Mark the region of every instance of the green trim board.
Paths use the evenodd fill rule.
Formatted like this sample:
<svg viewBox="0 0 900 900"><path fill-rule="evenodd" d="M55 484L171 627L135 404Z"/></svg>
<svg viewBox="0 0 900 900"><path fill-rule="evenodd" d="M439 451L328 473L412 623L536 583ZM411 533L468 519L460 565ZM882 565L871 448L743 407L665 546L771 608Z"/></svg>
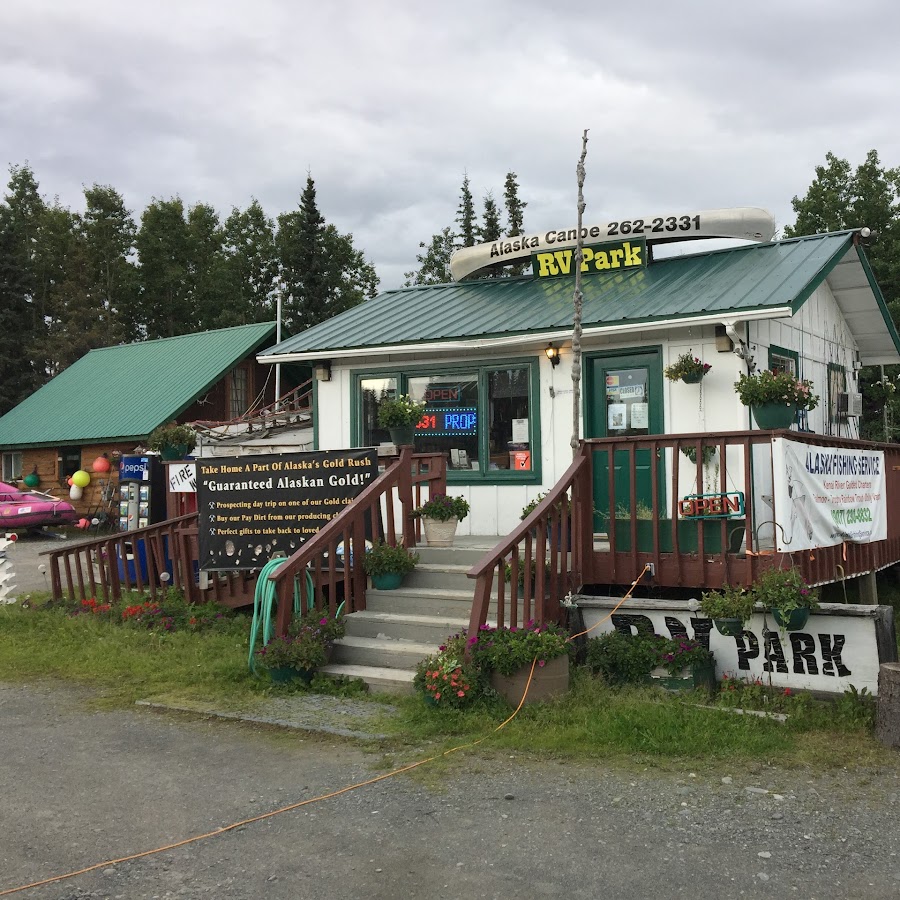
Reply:
<svg viewBox="0 0 900 900"><path fill-rule="evenodd" d="M541 468L542 448L541 439L540 386L539 357L516 357L497 360L472 359L463 363L431 364L417 363L392 369L352 369L350 373L352 395L350 409L351 438L354 446L362 446L366 443L362 430L362 397L361 382L366 379L395 380L399 395L407 395L409 380L427 375L450 376L457 374L477 374L477 407L481 420L489 405L488 376L490 372L514 368L525 368L528 372L528 405L531 469L527 471L485 468L490 458L488 429L481 427L477 430L479 469L447 469L448 484L540 484L542 479Z"/></svg>

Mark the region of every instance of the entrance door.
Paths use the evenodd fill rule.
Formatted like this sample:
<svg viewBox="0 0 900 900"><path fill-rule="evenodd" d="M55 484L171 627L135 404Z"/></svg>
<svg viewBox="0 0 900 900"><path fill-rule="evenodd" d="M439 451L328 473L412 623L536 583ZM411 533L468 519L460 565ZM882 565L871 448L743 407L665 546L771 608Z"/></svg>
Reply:
<svg viewBox="0 0 900 900"><path fill-rule="evenodd" d="M659 348L589 357L589 393L587 399L586 432L589 437L626 437L661 433L663 426L661 358ZM652 476L656 471L659 503L664 503L664 476L661 459L654 464L649 449L640 449L635 453L635 468L637 508L636 513L639 518L647 518L652 507ZM594 456L594 486L595 530L606 531L610 511L608 454L597 452ZM628 450L615 452L613 463L616 513L617 518L629 517L631 475Z"/></svg>

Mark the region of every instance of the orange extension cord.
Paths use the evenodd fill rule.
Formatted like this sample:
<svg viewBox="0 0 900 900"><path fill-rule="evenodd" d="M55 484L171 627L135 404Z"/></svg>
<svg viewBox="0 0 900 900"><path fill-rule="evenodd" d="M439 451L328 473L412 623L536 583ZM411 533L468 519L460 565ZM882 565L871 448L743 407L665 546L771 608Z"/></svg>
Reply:
<svg viewBox="0 0 900 900"><path fill-rule="evenodd" d="M513 713L485 737L447 750L440 754L426 758L365 781L350 785L335 791L285 806L275 810L239 821L207 833L198 835L153 849L114 859L108 860L80 869L21 886L0 891L2 897L72 878L99 869L161 853L220 835L246 825L257 822L318 802L333 798L360 788L371 785L419 767L456 752L474 747L501 730L516 717L524 704L532 680L537 658L533 662L522 698ZM612 616L621 605L627 601L649 567L645 567L622 599L602 618L589 628L569 637L569 641L587 634Z"/></svg>

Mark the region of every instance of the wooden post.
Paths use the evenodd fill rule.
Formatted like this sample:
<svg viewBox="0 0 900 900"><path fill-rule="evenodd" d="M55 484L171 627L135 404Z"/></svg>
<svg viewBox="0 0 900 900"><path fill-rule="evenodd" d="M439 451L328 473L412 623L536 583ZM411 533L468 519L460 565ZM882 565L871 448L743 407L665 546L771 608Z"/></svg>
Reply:
<svg viewBox="0 0 900 900"><path fill-rule="evenodd" d="M879 668L877 709L875 732L877 738L888 747L895 749L900 749L900 663L883 663Z"/></svg>

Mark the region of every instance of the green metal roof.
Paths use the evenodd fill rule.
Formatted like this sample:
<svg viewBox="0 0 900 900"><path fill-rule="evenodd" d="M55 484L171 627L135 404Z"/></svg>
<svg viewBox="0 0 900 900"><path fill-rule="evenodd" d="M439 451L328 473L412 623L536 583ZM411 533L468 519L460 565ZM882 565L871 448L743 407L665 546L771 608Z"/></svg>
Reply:
<svg viewBox="0 0 900 900"><path fill-rule="evenodd" d="M147 436L154 428L178 416L239 362L274 335L275 323L262 323L92 350L0 419L0 448L76 444L112 440L136 440Z"/></svg>
<svg viewBox="0 0 900 900"><path fill-rule="evenodd" d="M789 307L796 311L848 251L854 251L851 230L655 260L643 269L583 276L584 328L620 325L730 313L738 319L742 312ZM529 277L491 279L391 290L287 340L261 355L267 359L276 354L328 354L340 358L340 350L453 340L474 339L571 329L573 278L535 278Z"/></svg>

